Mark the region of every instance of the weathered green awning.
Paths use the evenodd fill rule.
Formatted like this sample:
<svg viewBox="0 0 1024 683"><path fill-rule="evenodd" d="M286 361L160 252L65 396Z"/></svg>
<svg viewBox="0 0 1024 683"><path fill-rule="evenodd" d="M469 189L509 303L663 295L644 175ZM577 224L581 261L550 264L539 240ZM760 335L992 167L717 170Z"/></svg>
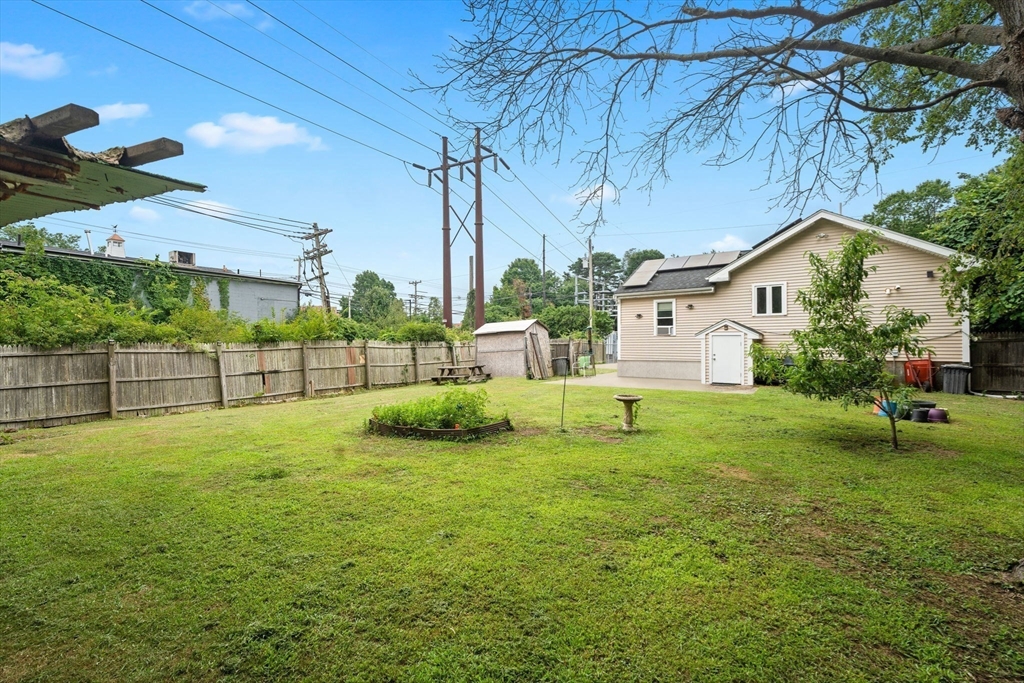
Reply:
<svg viewBox="0 0 1024 683"><path fill-rule="evenodd" d="M126 202L179 190L204 192L205 186L136 170L134 166L182 154L181 143L163 138L131 147L116 147L96 154L77 150L63 136L99 124L97 112L75 105L69 105L37 117L19 119L0 125L0 226L61 212L94 209L117 202Z"/></svg>

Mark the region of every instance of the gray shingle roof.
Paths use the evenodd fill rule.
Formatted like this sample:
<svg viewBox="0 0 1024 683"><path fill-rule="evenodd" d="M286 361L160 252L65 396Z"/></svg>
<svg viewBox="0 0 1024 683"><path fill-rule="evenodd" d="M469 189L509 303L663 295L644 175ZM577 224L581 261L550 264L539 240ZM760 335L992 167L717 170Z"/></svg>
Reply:
<svg viewBox="0 0 1024 683"><path fill-rule="evenodd" d="M658 271L646 285L637 287L620 287L615 294L628 294L644 292L673 291L704 288L710 286L707 279L712 274L722 269L721 265L681 270Z"/></svg>

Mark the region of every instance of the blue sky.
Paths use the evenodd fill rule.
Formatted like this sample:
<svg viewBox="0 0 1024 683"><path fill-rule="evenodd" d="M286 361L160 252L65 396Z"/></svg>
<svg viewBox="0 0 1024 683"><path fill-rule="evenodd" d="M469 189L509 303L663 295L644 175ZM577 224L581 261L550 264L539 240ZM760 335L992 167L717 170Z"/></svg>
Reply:
<svg viewBox="0 0 1024 683"><path fill-rule="evenodd" d="M327 261L333 295L344 294L356 272L369 268L392 280L401 296L411 292L410 280L423 280L420 292L439 296L441 281L440 197L415 183L403 164L209 82L25 1L0 2L0 121L39 113L72 102L100 110L102 125L69 138L76 147L93 151L167 136L184 142L185 156L148 165L145 170L208 185L206 195L179 194L182 199L218 202L254 212L309 221L334 230L327 240L334 253ZM667 253L683 254L748 246L791 218L787 209L770 210L777 187L762 187L765 170L757 161L714 170L683 153L671 162L672 182L651 194L627 189L608 211L609 225L598 230L594 249L620 253L631 247L656 247ZM304 117L405 160L426 165L437 163L436 153L290 82L139 2L48 2L67 13ZM439 110L429 94L408 92L410 69L428 80L437 80L435 55L447 51L452 34L465 35L465 9L457 2L312 2L307 5L350 41L291 2L265 3L271 12L427 111ZM242 2L214 0L236 19L207 1L153 3L432 149L439 149L439 123ZM42 219L37 223L69 233L81 228L63 219L102 226L119 225L129 255L151 257L176 248L197 252L199 265L294 275L300 245L280 237L143 202ZM548 265L562 272L571 258L584 254L577 240L548 211L572 229L579 170L571 161L547 158L530 165L514 150L499 150L547 209L517 184L490 177L487 182L537 230L549 236ZM958 172L978 173L995 165L991 156L952 143L933 155L908 146L884 168L879 180L885 192L911 187L928 178L955 179ZM540 254L540 236L488 192L484 199L487 221L485 267L488 290L511 259ZM472 244L462 234L453 247L454 293L465 295ZM843 213L859 218L879 199L875 190L843 205ZM839 196L808 207L838 210ZM468 118L475 114L468 105L453 102L456 112ZM104 230L93 228L93 242L103 242ZM188 242L227 248L221 252ZM523 246L492 228L495 224ZM458 192L471 197L468 184Z"/></svg>

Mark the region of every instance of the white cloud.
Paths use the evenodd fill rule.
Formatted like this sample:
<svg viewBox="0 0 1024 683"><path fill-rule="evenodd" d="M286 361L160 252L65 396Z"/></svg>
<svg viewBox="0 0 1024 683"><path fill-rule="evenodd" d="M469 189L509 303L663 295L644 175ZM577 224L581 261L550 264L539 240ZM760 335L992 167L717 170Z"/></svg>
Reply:
<svg viewBox="0 0 1024 683"><path fill-rule="evenodd" d="M307 130L293 123L280 122L276 117L266 116L254 116L247 113L231 113L221 117L218 123L206 122L195 124L187 130L187 135L206 147L215 148L225 147L240 152L262 152L278 146L299 145L304 146L311 151L325 150L320 138L309 134Z"/></svg>
<svg viewBox="0 0 1024 683"><path fill-rule="evenodd" d="M150 111L149 105L144 103L126 104L119 102L114 104L102 105L95 107L95 111L99 114L101 123L107 123L121 119L133 119L142 117L148 115Z"/></svg>
<svg viewBox="0 0 1024 683"><path fill-rule="evenodd" d="M719 252L749 249L751 245L745 240L728 233L724 238L711 243L707 246L713 250Z"/></svg>
<svg viewBox="0 0 1024 683"><path fill-rule="evenodd" d="M576 207L589 203L596 206L600 203L602 199L608 202L612 202L617 201L619 195L617 190L613 186L601 184L582 189L575 193L570 195L563 195L559 197L553 197L557 201Z"/></svg>
<svg viewBox="0 0 1024 683"><path fill-rule="evenodd" d="M129 216L134 219L146 222L153 222L160 219L160 215L157 211L147 208L139 206L133 206L129 211Z"/></svg>
<svg viewBox="0 0 1024 683"><path fill-rule="evenodd" d="M96 69L88 72L88 75L93 77L102 76L112 76L118 72L118 66L112 64L104 68Z"/></svg>
<svg viewBox="0 0 1024 683"><path fill-rule="evenodd" d="M241 17L248 17L253 14L246 4L241 2L218 2L217 6L204 0L195 0L184 7L185 12L193 17L202 21L211 21L223 19L231 19L231 14Z"/></svg>
<svg viewBox="0 0 1024 683"><path fill-rule="evenodd" d="M208 210L212 209L229 210L233 211L238 210L234 206L224 203L211 200L197 200L188 202L186 205L192 208L199 209L204 209Z"/></svg>
<svg viewBox="0 0 1024 683"><path fill-rule="evenodd" d="M30 44L24 44L18 45L6 42L0 42L0 72L7 73L33 80L44 80L58 76L66 72L66 63L61 53L54 52L48 53Z"/></svg>

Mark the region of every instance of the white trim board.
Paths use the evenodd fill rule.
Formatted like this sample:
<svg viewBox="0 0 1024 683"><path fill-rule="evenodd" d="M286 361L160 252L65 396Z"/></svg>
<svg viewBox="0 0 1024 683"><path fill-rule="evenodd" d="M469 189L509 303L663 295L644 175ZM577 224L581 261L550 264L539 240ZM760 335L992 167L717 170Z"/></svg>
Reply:
<svg viewBox="0 0 1024 683"><path fill-rule="evenodd" d="M724 319L716 323L695 333L694 336L704 336L715 331L719 328L726 325L730 325L745 332L754 339L761 340L763 337L762 333L745 325L738 323L730 319Z"/></svg>
<svg viewBox="0 0 1024 683"><path fill-rule="evenodd" d="M764 253L810 228L822 221L827 220L857 231L874 232L885 240L946 258L952 256L956 251L930 242L878 227L825 210L819 210L814 215L768 240L755 249L708 277L708 282L728 282L732 271L758 258Z"/></svg>
<svg viewBox="0 0 1024 683"><path fill-rule="evenodd" d="M638 292L633 292L617 293L613 295L614 299L619 300L629 298L651 298L677 296L693 294L714 293L715 289L713 286L682 290L646 290Z"/></svg>

